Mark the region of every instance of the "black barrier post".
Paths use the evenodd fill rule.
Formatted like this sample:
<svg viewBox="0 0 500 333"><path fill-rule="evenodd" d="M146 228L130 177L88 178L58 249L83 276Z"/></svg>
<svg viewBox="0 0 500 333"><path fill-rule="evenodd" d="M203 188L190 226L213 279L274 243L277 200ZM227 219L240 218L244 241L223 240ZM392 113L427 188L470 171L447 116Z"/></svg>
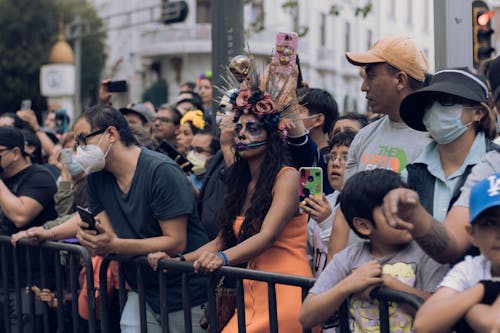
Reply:
<svg viewBox="0 0 500 333"><path fill-rule="evenodd" d="M218 282L217 276L214 274L210 274L208 282L208 303L207 303L209 315L209 329L210 333L217 333L217 321L216 296L215 294Z"/></svg>
<svg viewBox="0 0 500 333"><path fill-rule="evenodd" d="M47 277L47 266L45 260L45 255L44 257L45 251L42 249L40 249L39 254L39 258L41 273L41 284L40 289L43 290L44 288L48 288ZM49 313L49 308L47 303L45 302L41 302L43 323L44 332L50 332ZM32 250L28 247L28 251Z"/></svg>
<svg viewBox="0 0 500 333"><path fill-rule="evenodd" d="M182 298L184 313L184 326L185 332L189 332L192 333L192 321L191 308L190 301L189 284L188 277L186 272L182 272Z"/></svg>
<svg viewBox="0 0 500 333"><path fill-rule="evenodd" d="M268 283L268 306L270 325L270 330L272 333L276 333L278 332L277 311L276 292L274 283Z"/></svg>
<svg viewBox="0 0 500 333"><path fill-rule="evenodd" d="M30 332L35 332L35 298L33 295L33 267L31 267L31 253L30 248L26 248L26 257L27 273L28 279L25 292L28 297L28 306L30 318L29 322L30 326Z"/></svg>
<svg viewBox="0 0 500 333"><path fill-rule="evenodd" d="M378 306L379 312L379 321L380 329L381 333L390 333L389 313L388 308L390 303L384 300L380 299L378 300L379 304Z"/></svg>
<svg viewBox="0 0 500 333"><path fill-rule="evenodd" d="M238 328L238 332L245 333L246 331L245 314L244 293L243 279L239 278L236 281L236 294L237 312Z"/></svg>
<svg viewBox="0 0 500 333"><path fill-rule="evenodd" d="M10 325L10 318L11 302L9 293L8 282L8 270L7 251L5 243L0 243L1 251L1 256L2 278L3 300L4 309L3 307L4 332L9 333L11 332Z"/></svg>
<svg viewBox="0 0 500 333"><path fill-rule="evenodd" d="M79 286L78 279L78 271L76 270L77 264L75 256L72 254L70 254L70 285L72 296L72 319L73 333L78 333L79 320L74 318L79 318L78 308L78 304L76 300L78 299L77 288Z"/></svg>
<svg viewBox="0 0 500 333"><path fill-rule="evenodd" d="M169 326L168 305L168 301L160 301L160 306L161 324L163 333L169 333ZM157 269L159 273L160 300L167 300L167 279L166 274L162 268L158 267Z"/></svg>
<svg viewBox="0 0 500 333"><path fill-rule="evenodd" d="M100 265L99 272L99 286L100 308L100 312L101 328L102 332L108 332L109 328L109 315L108 306L109 302L107 294L108 290L107 289L107 273L110 261L111 261L110 256L105 256L102 260Z"/></svg>
<svg viewBox="0 0 500 333"><path fill-rule="evenodd" d="M302 302L303 302L308 294L308 290L309 292L310 287L307 288L303 286L302 289ZM311 329L308 329L304 328L303 331L303 333L311 333Z"/></svg>
<svg viewBox="0 0 500 333"><path fill-rule="evenodd" d="M339 333L350 333L349 324L349 309L348 311L349 303L349 296L341 305L338 311L339 311L339 329L340 329Z"/></svg>
<svg viewBox="0 0 500 333"><path fill-rule="evenodd" d="M137 265L136 267L137 285L137 289L139 301L140 325L140 327L141 333L147 333L147 323L146 306L144 292L144 287L142 274L140 265Z"/></svg>
<svg viewBox="0 0 500 333"><path fill-rule="evenodd" d="M127 299L127 294L125 276L124 269L123 265L119 262L119 298L120 310L120 314L122 313L126 303Z"/></svg>
<svg viewBox="0 0 500 333"><path fill-rule="evenodd" d="M62 268L61 264L61 260L60 253L56 251L53 252L54 258L55 269L56 279L56 294L58 301L57 311L58 325L58 332L64 332L64 305L63 282L61 268Z"/></svg>
<svg viewBox="0 0 500 333"><path fill-rule="evenodd" d="M19 259L18 261L19 253L19 248L15 247L12 254L14 261L14 296L16 307L16 327L18 333L23 333L23 312L21 300L21 281L19 280L20 276L19 267Z"/></svg>

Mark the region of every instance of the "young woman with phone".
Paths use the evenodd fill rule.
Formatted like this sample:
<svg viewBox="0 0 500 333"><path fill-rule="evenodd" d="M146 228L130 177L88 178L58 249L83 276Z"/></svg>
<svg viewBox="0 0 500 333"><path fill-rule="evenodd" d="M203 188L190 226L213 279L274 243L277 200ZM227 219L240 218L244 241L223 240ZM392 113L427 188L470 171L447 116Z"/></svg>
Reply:
<svg viewBox="0 0 500 333"><path fill-rule="evenodd" d="M249 269L304 276L312 276L306 254L307 216L299 213L299 174L295 168L290 167L285 154L286 149L284 139L286 135L285 124L281 116L281 111L292 109L297 100L293 98L296 86L296 71L289 79L278 82L286 82L284 89L268 89L281 93L273 96L258 87L270 87L274 82L263 82L259 85L258 79L254 78L252 86L242 85L234 97L234 103L232 109L235 114L233 153L234 164L227 172L227 191L222 205L223 209L220 215L221 226L218 236L212 241L195 251L184 255L186 260L194 262L194 267L197 272L214 271L224 265L234 266L243 264ZM269 332L269 321L267 284L263 282L244 280L246 333ZM301 303L301 289L293 286L276 285L278 327L284 332L299 332L303 329L298 320ZM234 314L222 331L224 333L237 331L237 316ZM150 263L155 267L159 259L168 257L162 253L154 253L149 256Z"/></svg>

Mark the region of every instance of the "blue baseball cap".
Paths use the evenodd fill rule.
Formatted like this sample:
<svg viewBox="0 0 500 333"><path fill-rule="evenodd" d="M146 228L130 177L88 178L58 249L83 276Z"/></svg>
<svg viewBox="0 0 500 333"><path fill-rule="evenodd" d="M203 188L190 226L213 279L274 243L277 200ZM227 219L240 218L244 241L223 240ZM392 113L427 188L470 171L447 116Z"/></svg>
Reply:
<svg viewBox="0 0 500 333"><path fill-rule="evenodd" d="M469 200L470 218L470 223L473 224L479 215L491 207L500 206L500 173L496 173L482 180L473 187L471 191Z"/></svg>

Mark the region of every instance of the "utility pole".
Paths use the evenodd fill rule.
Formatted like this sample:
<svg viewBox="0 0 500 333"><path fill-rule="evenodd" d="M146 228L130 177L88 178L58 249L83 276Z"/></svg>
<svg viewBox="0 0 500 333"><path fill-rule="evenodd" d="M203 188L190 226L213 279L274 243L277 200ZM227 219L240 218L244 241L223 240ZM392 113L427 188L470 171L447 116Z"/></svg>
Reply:
<svg viewBox="0 0 500 333"><path fill-rule="evenodd" d="M466 66L472 68L473 63L472 40L472 27L471 23L472 7L470 0L434 0L434 16L435 56L436 71L446 68L453 67L462 67Z"/></svg>
<svg viewBox="0 0 500 333"><path fill-rule="evenodd" d="M244 47L244 29L243 0L214 0L212 8L212 84L220 87L223 83L220 77L223 70L220 66L229 64L230 59L237 55L242 54ZM212 89L212 96L213 100L212 105L212 122L216 125L216 114L218 106L217 102L222 95L216 89Z"/></svg>

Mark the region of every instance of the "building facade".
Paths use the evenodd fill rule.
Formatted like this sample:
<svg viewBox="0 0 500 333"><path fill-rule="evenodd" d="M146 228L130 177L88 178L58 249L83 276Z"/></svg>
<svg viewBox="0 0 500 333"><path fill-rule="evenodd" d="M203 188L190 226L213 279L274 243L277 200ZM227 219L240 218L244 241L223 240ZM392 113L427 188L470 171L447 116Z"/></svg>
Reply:
<svg viewBox="0 0 500 333"><path fill-rule="evenodd" d="M272 55L276 34L281 31L296 31L303 35L299 40L299 53L304 80L311 86L326 89L335 97L342 111L354 111L363 112L367 109L364 94L360 91L361 81L358 68L349 64L345 58L345 51L364 51L380 37L395 34L407 35L413 38L428 56L433 72L434 62L433 0L372 0L370 10L364 15L362 11L370 0L253 0L246 2L244 9L246 42L254 56L264 58ZM181 23L166 25L159 23L161 0L90 0L109 29L107 38L108 58L104 77L114 79L125 79L129 81L129 94L121 97L120 103L125 104L129 101L140 100L143 91L157 80L157 74L150 68L153 63L161 65L160 77L167 79L169 100L173 102L182 82L196 80L199 74L211 69L211 13L218 0L186 0L190 9L187 19Z"/></svg>

